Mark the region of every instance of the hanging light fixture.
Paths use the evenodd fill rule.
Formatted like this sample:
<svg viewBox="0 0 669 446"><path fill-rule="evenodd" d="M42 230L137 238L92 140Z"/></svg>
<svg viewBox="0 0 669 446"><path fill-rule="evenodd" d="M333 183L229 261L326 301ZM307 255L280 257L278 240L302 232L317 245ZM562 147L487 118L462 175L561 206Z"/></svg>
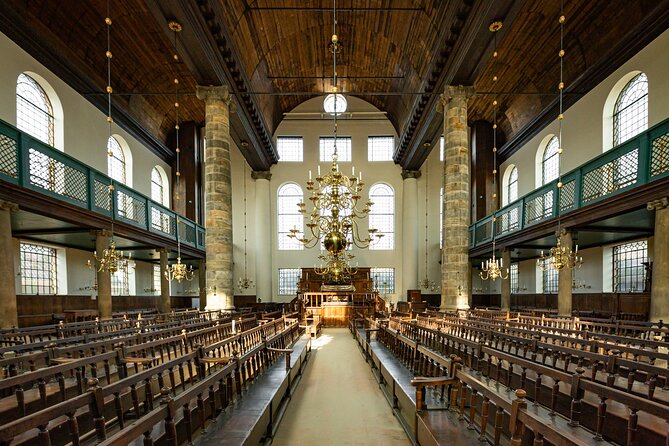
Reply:
<svg viewBox="0 0 669 446"><path fill-rule="evenodd" d="M115 205L113 198L114 187L113 182L108 187L108 208L111 213L111 221L110 242L108 247L99 255L97 251L93 252L94 261L88 260L87 263L88 267L98 272L107 271L112 274L118 271L127 270L131 256L129 253L126 257L124 252L116 248L114 237ZM106 119L109 131L108 136L107 153L109 157L113 157L113 153L109 147L109 142L112 137L112 108L111 97L113 90L111 86L111 64L112 54L110 44L110 33L112 22L110 15L109 0L107 3L107 16L105 20L107 35L107 49L105 54L107 59L107 84L106 89L108 104L108 111Z"/></svg>
<svg viewBox="0 0 669 446"><path fill-rule="evenodd" d="M176 280L179 283L185 280L192 281L194 276L193 265L187 265L181 262L180 244L180 230L181 220L178 213L176 219L177 243L177 262L167 267L164 273L165 277L170 281ZM180 168L180 164L179 111L179 80L175 69L174 85L175 89L175 100L174 104L175 116L176 166L176 170L175 174L176 178L176 194L175 199L180 201L180 181L181 175ZM182 28L181 24L175 21L170 21L167 26L173 31L174 39L174 52L173 58L176 64L179 60L177 43L178 43L177 37Z"/></svg>
<svg viewBox="0 0 669 446"><path fill-rule="evenodd" d="M429 178L428 174L429 170L426 162L425 173L425 241L425 276L419 283L420 287L426 290L436 291L440 288L435 281L429 280L428 273L428 190ZM425 143L424 146L427 151L429 151L430 143Z"/></svg>
<svg viewBox="0 0 669 446"><path fill-rule="evenodd" d="M337 20L335 0L333 14L333 33L329 47L333 55L333 96L331 94L333 122L333 151L331 168L323 176L318 165L316 181L312 181L312 174L310 170L306 188L311 194L312 209L307 211L305 202L298 203L299 211L307 221L306 225L311 234L306 236L295 227L289 231L288 237L298 241L309 249L320 244L327 251L319 257L325 264L314 269L319 275L326 276L334 283L342 283L355 269L347 263L355 257L351 254L345 252L348 245L352 244L360 248L366 248L380 240L385 235L370 227L366 236L360 236L358 229L359 221L366 218L373 203L369 200L359 208L357 203L361 200L364 184L361 171L356 178L354 166L350 177L339 170L337 140L338 116L343 108L339 104L342 98L337 85L337 54L342 50L336 31Z"/></svg>
<svg viewBox="0 0 669 446"><path fill-rule="evenodd" d="M556 235L557 239L556 246L552 247L546 255L541 250L541 255L537 262L537 266L543 271L552 268L559 271L565 268L571 269L576 268L580 268L583 262L582 257L578 255L578 246L576 243L574 251L571 246L563 245L562 237L565 233L561 226L560 203L561 195L563 186L561 172L561 162L563 150L562 143L563 119L563 92L564 88L563 73L564 55L565 57L564 44L564 25L565 21L564 10L564 1L562 0L560 7L560 15L559 19L560 29L560 48L558 54L560 62L559 102L558 129L558 169L557 192L557 228Z"/></svg>
<svg viewBox="0 0 669 446"><path fill-rule="evenodd" d="M246 177L246 167L244 170L244 199L243 203L244 217L244 276L239 278L238 282L238 286L241 291L250 288L254 287L254 282L247 277L247 200Z"/></svg>
<svg viewBox="0 0 669 446"><path fill-rule="evenodd" d="M489 29L494 35L493 68L493 147L493 181L492 188L493 192L492 196L493 200L497 199L497 129L498 91L497 84L498 80L497 71L497 62L498 58L497 43L497 33L502 27L502 22L496 21L489 26ZM489 280L494 281L499 278L505 281L509 276L509 271L508 267L504 270L502 259L495 256L496 248L496 218L493 213L492 224L492 257L481 264L481 271L479 275L482 280ZM499 210L499 204L495 207Z"/></svg>

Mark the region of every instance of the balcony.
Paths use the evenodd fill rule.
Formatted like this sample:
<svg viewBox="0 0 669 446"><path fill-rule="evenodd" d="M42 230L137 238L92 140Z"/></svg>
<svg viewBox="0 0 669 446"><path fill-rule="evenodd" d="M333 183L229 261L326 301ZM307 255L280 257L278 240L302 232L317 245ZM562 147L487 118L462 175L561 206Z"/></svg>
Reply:
<svg viewBox="0 0 669 446"><path fill-rule="evenodd" d="M628 141L606 152L562 176L563 188L558 195L557 180L533 191L501 209L471 225L469 230L470 254L481 255L491 241L494 229L496 239L509 240L534 229L547 228L555 218L564 216L566 221L583 209L589 211L591 221L607 217L645 207L645 201L648 197L655 198L669 194L669 118ZM609 226L612 233L616 231L616 223L610 218L608 226L599 226L600 230ZM607 205L596 214L592 212L596 205ZM542 234L537 230L534 239L547 236L545 229ZM631 213L626 222L635 223ZM640 228L641 233L649 228L645 221L644 228ZM590 223L581 218L579 224ZM526 242L533 237L524 237ZM649 194L641 194L642 189ZM598 242L593 239L593 246Z"/></svg>
<svg viewBox="0 0 669 446"><path fill-rule="evenodd" d="M43 195L60 203L92 212L106 223L112 216L112 207L114 211L113 218L128 239L133 241L133 232L147 231L152 237L134 237L134 241L162 240L164 247L173 247L178 242L196 252L205 250L205 228L132 189L66 154L37 140L28 134L5 122L0 120L0 180ZM58 218L60 214L48 202L54 203L48 199L42 204L25 205L29 210L48 217ZM2 198L19 203L23 211L25 202L15 189L7 186ZM113 194L109 196L109 185L114 185ZM75 217L71 223L79 223ZM33 204L41 200L33 199Z"/></svg>

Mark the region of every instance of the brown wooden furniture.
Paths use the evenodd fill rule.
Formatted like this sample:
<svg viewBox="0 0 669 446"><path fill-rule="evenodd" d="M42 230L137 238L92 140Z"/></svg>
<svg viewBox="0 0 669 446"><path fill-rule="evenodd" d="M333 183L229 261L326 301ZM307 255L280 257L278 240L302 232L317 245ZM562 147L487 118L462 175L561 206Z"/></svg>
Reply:
<svg viewBox="0 0 669 446"><path fill-rule="evenodd" d="M65 316L65 322L77 322L90 320L94 320L98 315L98 311L90 309L70 309L63 312Z"/></svg>

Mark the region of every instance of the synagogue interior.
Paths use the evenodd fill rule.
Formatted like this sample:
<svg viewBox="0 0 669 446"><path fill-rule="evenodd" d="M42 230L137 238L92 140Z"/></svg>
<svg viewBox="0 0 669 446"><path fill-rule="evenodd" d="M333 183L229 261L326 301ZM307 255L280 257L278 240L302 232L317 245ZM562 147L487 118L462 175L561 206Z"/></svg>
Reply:
<svg viewBox="0 0 669 446"><path fill-rule="evenodd" d="M362 445L467 446L669 445L669 4L667 0L5 0L0 7L0 278L0 446L159 445Z"/></svg>

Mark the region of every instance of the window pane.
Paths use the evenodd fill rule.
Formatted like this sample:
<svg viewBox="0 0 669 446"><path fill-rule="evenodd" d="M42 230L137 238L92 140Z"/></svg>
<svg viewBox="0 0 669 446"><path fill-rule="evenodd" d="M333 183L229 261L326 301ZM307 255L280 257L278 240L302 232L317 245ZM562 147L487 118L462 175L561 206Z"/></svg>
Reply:
<svg viewBox="0 0 669 446"><path fill-rule="evenodd" d="M370 136L368 139L368 161L393 161L394 143L394 138L391 136Z"/></svg>
<svg viewBox="0 0 669 446"><path fill-rule="evenodd" d="M298 228L298 237L303 238L303 216L299 211L298 205L303 199L303 194L302 189L296 184L290 183L282 186L278 191L277 206L277 216L278 250L303 250L303 245L299 241L288 237L291 229Z"/></svg>
<svg viewBox="0 0 669 446"><path fill-rule="evenodd" d="M544 260L543 265L544 270L542 271L543 281L543 293L548 294L556 294L558 291L558 271L553 268L550 261Z"/></svg>
<svg viewBox="0 0 669 446"><path fill-rule="evenodd" d="M279 291L278 295L295 295L297 292L297 286L302 274L300 268L283 268L279 270L278 285Z"/></svg>
<svg viewBox="0 0 669 446"><path fill-rule="evenodd" d="M161 280L160 265L153 265L153 292L156 296L161 294Z"/></svg>
<svg viewBox="0 0 669 446"><path fill-rule="evenodd" d="M39 140L51 146L54 146L54 122L52 106L46 94L40 85L31 77L25 74L20 74L17 80L17 127Z"/></svg>
<svg viewBox="0 0 669 446"><path fill-rule="evenodd" d="M545 148L542 160L542 184L546 184L558 178L559 172L559 153L558 155L559 143L558 138L554 136L549 142Z"/></svg>
<svg viewBox="0 0 669 446"><path fill-rule="evenodd" d="M507 193L508 200L507 204L517 200L518 196L518 170L515 166L511 172L509 178L508 188Z"/></svg>
<svg viewBox="0 0 669 446"><path fill-rule="evenodd" d="M395 294L395 272L394 268L370 268L370 273L375 285L378 289L380 294Z"/></svg>
<svg viewBox="0 0 669 446"><path fill-rule="evenodd" d="M163 204L164 190L163 179L158 169L154 167L152 171L151 178L151 198L158 203Z"/></svg>
<svg viewBox="0 0 669 446"><path fill-rule="evenodd" d="M303 137L277 137L277 149L280 162L303 162Z"/></svg>
<svg viewBox="0 0 669 446"><path fill-rule="evenodd" d="M631 80L623 89L618 98L614 108L614 146L618 145L626 141L647 129L648 119L648 82L645 73L640 73Z"/></svg>
<svg viewBox="0 0 669 446"><path fill-rule="evenodd" d="M613 292L643 292L645 289L646 273L644 263L647 262L647 241L636 242L619 245L613 247Z"/></svg>
<svg viewBox="0 0 669 446"><path fill-rule="evenodd" d="M369 228L378 229L378 233L385 235L378 242L370 246L370 249L379 250L390 249L394 249L394 193L392 189L389 185L381 183L373 186L370 190L370 200L374 203L371 207L369 215Z"/></svg>
<svg viewBox="0 0 669 446"><path fill-rule="evenodd" d="M56 255L56 249L50 247L25 243L20 243L20 262L21 286L23 294L57 294Z"/></svg>
<svg viewBox="0 0 669 446"><path fill-rule="evenodd" d="M126 170L125 157L122 149L117 139L112 136L108 140L107 148L108 150L108 174L111 178L124 184L126 183Z"/></svg>
<svg viewBox="0 0 669 446"><path fill-rule="evenodd" d="M518 264L516 263L512 263L510 267L510 279L511 293L518 293L519 289L519 273Z"/></svg>
<svg viewBox="0 0 669 446"><path fill-rule="evenodd" d="M129 294L128 273L128 268L118 270L111 275L111 290L113 296L126 296Z"/></svg>
<svg viewBox="0 0 669 446"><path fill-rule="evenodd" d="M337 144L338 160L342 162L351 162L351 137L337 137ZM332 161L332 157L334 152L334 137L320 137L320 162L327 162Z"/></svg>

